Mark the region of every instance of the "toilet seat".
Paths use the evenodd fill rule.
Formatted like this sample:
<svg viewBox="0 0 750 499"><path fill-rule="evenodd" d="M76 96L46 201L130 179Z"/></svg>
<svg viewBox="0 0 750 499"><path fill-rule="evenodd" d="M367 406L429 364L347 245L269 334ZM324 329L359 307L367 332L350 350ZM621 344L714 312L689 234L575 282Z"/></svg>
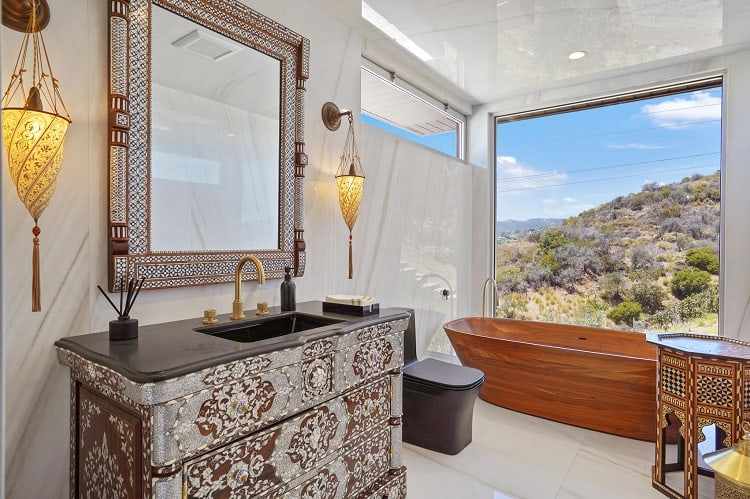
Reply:
<svg viewBox="0 0 750 499"><path fill-rule="evenodd" d="M403 373L404 379L411 382L443 389L457 391L474 389L484 381L484 373L478 369L446 363L432 358L428 358L422 361L416 362L404 368Z"/></svg>

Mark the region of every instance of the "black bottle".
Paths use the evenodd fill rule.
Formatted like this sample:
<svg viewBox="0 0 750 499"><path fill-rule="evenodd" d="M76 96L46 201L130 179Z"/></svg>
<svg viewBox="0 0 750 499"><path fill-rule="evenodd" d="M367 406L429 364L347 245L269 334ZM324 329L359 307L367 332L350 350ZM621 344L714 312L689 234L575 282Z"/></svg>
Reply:
<svg viewBox="0 0 750 499"><path fill-rule="evenodd" d="M291 277L290 273L292 269L291 267L285 267L285 275L284 280L281 284L280 288L281 294L281 311L294 311L296 308L296 286Z"/></svg>

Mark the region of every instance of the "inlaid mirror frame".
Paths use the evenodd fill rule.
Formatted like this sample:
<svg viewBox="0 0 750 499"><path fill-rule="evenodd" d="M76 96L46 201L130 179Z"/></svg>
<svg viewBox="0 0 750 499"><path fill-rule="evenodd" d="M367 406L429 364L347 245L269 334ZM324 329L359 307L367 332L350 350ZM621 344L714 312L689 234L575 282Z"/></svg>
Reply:
<svg viewBox="0 0 750 499"><path fill-rule="evenodd" d="M118 292L121 282L144 278L144 289L167 288L233 282L237 262L244 255L253 254L262 261L266 278L283 278L285 266L293 267L295 276L303 275L305 267L305 248L303 222L303 180L307 157L304 151L304 106L305 84L309 74L309 40L235 0L111 0L109 20L110 37L109 160L109 289ZM279 247L275 249L242 248L212 251L150 251L150 183L151 127L150 78L151 72L150 21L153 5L188 19L280 61L281 68L279 166ZM247 265L242 279L258 279L256 267Z"/></svg>

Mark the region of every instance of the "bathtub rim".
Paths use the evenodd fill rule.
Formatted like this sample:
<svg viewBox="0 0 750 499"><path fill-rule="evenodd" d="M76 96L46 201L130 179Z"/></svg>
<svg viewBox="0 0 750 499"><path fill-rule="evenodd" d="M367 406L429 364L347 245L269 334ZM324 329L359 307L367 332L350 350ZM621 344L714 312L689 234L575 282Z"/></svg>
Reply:
<svg viewBox="0 0 750 499"><path fill-rule="evenodd" d="M453 324L468 320L480 320L525 323L530 323L538 325L544 325L548 324L557 327L565 327L578 328L601 332L601 333L612 332L623 334L642 335L644 343L648 344L647 333L632 332L613 329L574 325L521 319L512 319L491 317L475 316L455 318L443 324L442 326L447 335L448 330L456 333L492 339L499 341L533 345L541 347L561 350L585 352L589 354L657 362L657 349L654 344L653 353L653 357L621 354L622 353L603 352L592 349L588 349L576 348L572 346L562 346L531 340L522 340L486 334L449 327Z"/></svg>

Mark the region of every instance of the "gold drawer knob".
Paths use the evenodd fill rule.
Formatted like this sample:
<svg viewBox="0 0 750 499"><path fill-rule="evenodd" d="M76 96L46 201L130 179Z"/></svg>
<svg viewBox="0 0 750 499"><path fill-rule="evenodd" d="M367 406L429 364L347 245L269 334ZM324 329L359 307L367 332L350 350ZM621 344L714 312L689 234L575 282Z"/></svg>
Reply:
<svg viewBox="0 0 750 499"><path fill-rule="evenodd" d="M248 402L246 401L240 401L236 403L236 408L235 408L237 416L241 416L245 414L249 411L250 407Z"/></svg>
<svg viewBox="0 0 750 499"><path fill-rule="evenodd" d="M241 469L236 472L235 477L236 482L240 485L246 484L250 477L250 475L247 469Z"/></svg>

